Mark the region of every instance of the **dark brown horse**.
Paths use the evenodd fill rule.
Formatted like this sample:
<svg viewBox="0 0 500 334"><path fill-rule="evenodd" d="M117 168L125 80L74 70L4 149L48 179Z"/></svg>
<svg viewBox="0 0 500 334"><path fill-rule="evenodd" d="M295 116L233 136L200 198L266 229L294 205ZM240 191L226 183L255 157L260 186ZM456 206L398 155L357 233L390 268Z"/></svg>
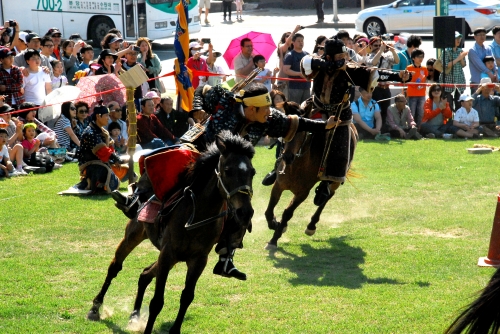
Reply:
<svg viewBox="0 0 500 334"><path fill-rule="evenodd" d="M137 294L131 319L138 318L145 290L152 280L156 276L156 287L154 296L150 304L149 317L145 333L151 333L156 318L163 306L165 286L169 271L177 262L186 262L188 268L185 283L185 287L182 293L178 315L169 333L179 333L186 312L194 297L195 286L206 265L210 251L219 238L224 222L224 210L233 215L226 223L249 225L253 214L253 209L251 205L252 182L255 171L251 163L255 151L250 143L228 132L224 132L216 139L216 145L211 145L190 168L181 181L182 187L189 186L184 195L170 211L165 210L160 220L154 224L142 223L134 219L130 220L126 228L125 235L115 253L115 257L109 266L106 279L87 316L90 320L99 320L99 309L112 280L122 268L122 263L134 248L147 238L160 250L159 260L146 268L140 276ZM185 228L188 222L192 223L188 226L201 225L195 228Z"/></svg>
<svg viewBox="0 0 500 334"><path fill-rule="evenodd" d="M283 158L277 168L277 177L272 189L271 195L265 215L269 228L275 231L273 236L266 246L268 250L276 249L278 240L286 230L288 225L288 221L292 218L295 210L308 196L310 191L317 182L320 181L317 175L321 162L326 140L326 133L317 133L313 134L301 132L296 134L293 140L286 144L283 154ZM319 206L313 215L305 231L307 235L312 236L316 230L316 225L320 218L322 211L337 189L342 183L333 181L330 185L330 196L323 204ZM274 208L278 203L284 190L290 190L294 195L290 203L283 213L281 222L278 222L274 213ZM352 145L356 145L357 132L353 125L349 125L353 140Z"/></svg>

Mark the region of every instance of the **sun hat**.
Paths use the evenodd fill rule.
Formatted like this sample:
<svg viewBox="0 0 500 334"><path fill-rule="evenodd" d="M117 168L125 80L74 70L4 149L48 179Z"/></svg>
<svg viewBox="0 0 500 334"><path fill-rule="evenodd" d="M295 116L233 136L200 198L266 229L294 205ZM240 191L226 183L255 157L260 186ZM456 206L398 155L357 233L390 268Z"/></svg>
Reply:
<svg viewBox="0 0 500 334"><path fill-rule="evenodd" d="M461 95L459 99L459 101L470 101L475 99L473 98L472 98L469 94L465 93Z"/></svg>
<svg viewBox="0 0 500 334"><path fill-rule="evenodd" d="M148 91L144 96L146 98L160 98L156 92L152 91Z"/></svg>
<svg viewBox="0 0 500 334"><path fill-rule="evenodd" d="M0 117L0 129L3 129L8 127L9 125L4 119Z"/></svg>
<svg viewBox="0 0 500 334"><path fill-rule="evenodd" d="M5 104L1 107L0 108L0 114L5 114L10 112L11 111L16 110L9 105L4 103Z"/></svg>

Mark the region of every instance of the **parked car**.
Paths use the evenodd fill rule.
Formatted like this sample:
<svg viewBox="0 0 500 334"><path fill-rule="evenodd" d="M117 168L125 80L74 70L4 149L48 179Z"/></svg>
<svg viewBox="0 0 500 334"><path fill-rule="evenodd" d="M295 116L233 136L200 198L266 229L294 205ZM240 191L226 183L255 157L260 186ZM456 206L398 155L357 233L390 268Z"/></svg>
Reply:
<svg viewBox="0 0 500 334"><path fill-rule="evenodd" d="M359 12L355 22L356 30L365 32L370 37L380 35L386 33L399 33L403 31L413 33L433 33L433 18L435 15L435 0L398 0L390 4L368 8ZM500 25L500 2L497 0L450 0L448 15L465 18L466 24L466 34L468 35L478 28L484 28L488 31L492 29L495 25Z"/></svg>

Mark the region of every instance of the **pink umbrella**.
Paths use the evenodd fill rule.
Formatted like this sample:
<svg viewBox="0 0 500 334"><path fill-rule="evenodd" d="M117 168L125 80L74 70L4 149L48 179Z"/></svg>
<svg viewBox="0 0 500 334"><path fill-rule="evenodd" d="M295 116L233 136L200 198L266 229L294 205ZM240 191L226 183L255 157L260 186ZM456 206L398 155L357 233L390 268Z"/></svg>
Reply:
<svg viewBox="0 0 500 334"><path fill-rule="evenodd" d="M108 74L104 75L88 76L81 78L76 86L80 88L81 92L76 100L77 101L84 101L90 106L91 110L102 99L105 105L112 101L116 101L120 106L125 105L126 89L120 80L113 74Z"/></svg>
<svg viewBox="0 0 500 334"><path fill-rule="evenodd" d="M256 55L260 54L265 57L266 61L267 61L276 48L276 46L270 34L257 32L252 31L246 34L236 38L232 40L223 56L230 69L234 69L234 65L233 62L235 57L241 52L241 48L240 43L243 38L248 38L252 41L253 45L253 54Z"/></svg>

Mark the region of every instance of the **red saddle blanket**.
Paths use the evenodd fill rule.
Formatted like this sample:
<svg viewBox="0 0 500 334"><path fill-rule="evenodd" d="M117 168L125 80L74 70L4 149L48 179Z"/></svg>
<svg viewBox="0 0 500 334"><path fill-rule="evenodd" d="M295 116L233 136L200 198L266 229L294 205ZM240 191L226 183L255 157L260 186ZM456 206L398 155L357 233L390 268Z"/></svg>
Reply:
<svg viewBox="0 0 500 334"><path fill-rule="evenodd" d="M196 160L200 155L198 152L181 148L164 151L145 157L143 162L144 166L144 172L146 172L153 186L154 193L159 201L163 202L164 196L170 192L176 185L180 175L190 163ZM141 166L141 172L143 169Z"/></svg>

